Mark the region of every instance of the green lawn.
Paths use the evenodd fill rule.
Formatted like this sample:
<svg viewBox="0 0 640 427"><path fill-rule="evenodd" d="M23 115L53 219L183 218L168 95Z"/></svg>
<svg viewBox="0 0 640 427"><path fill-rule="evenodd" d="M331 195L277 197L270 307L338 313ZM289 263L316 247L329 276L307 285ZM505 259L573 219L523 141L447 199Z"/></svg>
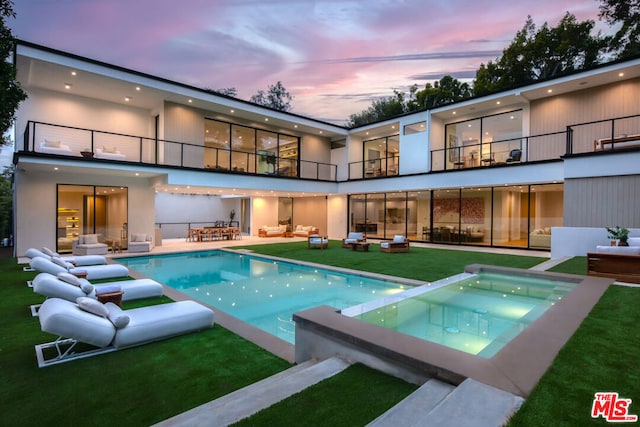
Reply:
<svg viewBox="0 0 640 427"><path fill-rule="evenodd" d="M289 364L216 325L213 329L135 348L41 369L37 368L33 345L54 338L39 330L38 320L30 317L27 306L43 300L24 285L35 274L22 272L13 259L0 259L0 272L4 280L0 292L0 370L0 411L4 425L114 425L149 425L230 392L287 368ZM514 426L591 425L590 410L594 392L617 391L623 397L633 399L631 413L640 414L640 374L637 351L640 340L640 288L611 287L558 357L510 425ZM411 392L415 387L362 366L357 365L258 414L244 425L364 425ZM332 242L329 250L308 250L304 242L250 246L255 252L424 280L435 280L461 272L465 264L482 263L526 268L540 262L541 258L512 256L451 250L412 248L409 254L384 254L373 247L370 253L354 252L340 248L340 242ZM577 258L560 265L553 270L582 274L586 271L586 259ZM167 302L167 298L126 305L124 309L139 305Z"/></svg>

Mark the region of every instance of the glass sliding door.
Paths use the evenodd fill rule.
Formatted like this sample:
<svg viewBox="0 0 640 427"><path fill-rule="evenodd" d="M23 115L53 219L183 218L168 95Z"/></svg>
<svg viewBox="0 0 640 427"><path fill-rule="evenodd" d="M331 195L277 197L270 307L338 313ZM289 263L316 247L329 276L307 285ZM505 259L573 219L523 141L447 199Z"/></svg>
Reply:
<svg viewBox="0 0 640 427"><path fill-rule="evenodd" d="M298 175L298 170L299 148L298 138L285 135L279 135L279 148L278 155L279 159L278 168L278 174L280 175L293 177Z"/></svg>
<svg viewBox="0 0 640 427"><path fill-rule="evenodd" d="M121 240L121 246L126 249L128 238L127 232L128 204L128 189L124 187L113 187L70 185L59 184L57 191L57 252L67 253L72 251L73 242L77 240L80 234L97 234L100 242L109 241Z"/></svg>
<svg viewBox="0 0 640 427"><path fill-rule="evenodd" d="M432 231L433 241L446 243L457 242L460 223L460 190L456 189L448 189L446 190L437 190L433 192L433 227Z"/></svg>
<svg viewBox="0 0 640 427"><path fill-rule="evenodd" d="M486 245L490 244L491 217L492 209L492 193L490 188L473 188L462 190L461 205L461 221L457 237L459 242L463 244Z"/></svg>
<svg viewBox="0 0 640 427"><path fill-rule="evenodd" d="M255 149L256 145L255 140L255 130L248 127L233 125L231 126L232 135L231 170L239 172L255 172Z"/></svg>
<svg viewBox="0 0 640 427"><path fill-rule="evenodd" d="M231 134L230 124L211 120L205 120L205 138L204 143L205 147L204 156L204 164L206 169L215 169L228 170L230 166L231 158L230 152L231 148L230 142Z"/></svg>
<svg viewBox="0 0 640 427"><path fill-rule="evenodd" d="M409 211L409 223L408 238L425 241L430 241L431 237L431 192L427 190L423 191L413 192L408 193ZM415 237L412 226L415 222Z"/></svg>
<svg viewBox="0 0 640 427"><path fill-rule="evenodd" d="M257 168L256 172L262 174L271 174L273 175L277 173L278 163L277 155L278 153L278 137L276 133L259 130L257 132L257 153L258 155Z"/></svg>
<svg viewBox="0 0 640 427"><path fill-rule="evenodd" d="M408 214L406 193L402 192L397 193L388 193L386 196L385 226L384 235L385 238L390 239L397 235L402 235L406 236L407 232L407 216Z"/></svg>
<svg viewBox="0 0 640 427"><path fill-rule="evenodd" d="M555 226L562 226L563 222L563 184L531 185L530 192L530 203L529 208L530 212L529 233L529 247L537 249L551 249L551 229Z"/></svg>
<svg viewBox="0 0 640 427"><path fill-rule="evenodd" d="M528 186L503 186L494 189L494 212L493 231L492 235L493 245L500 246L527 247L527 243L529 204Z"/></svg>

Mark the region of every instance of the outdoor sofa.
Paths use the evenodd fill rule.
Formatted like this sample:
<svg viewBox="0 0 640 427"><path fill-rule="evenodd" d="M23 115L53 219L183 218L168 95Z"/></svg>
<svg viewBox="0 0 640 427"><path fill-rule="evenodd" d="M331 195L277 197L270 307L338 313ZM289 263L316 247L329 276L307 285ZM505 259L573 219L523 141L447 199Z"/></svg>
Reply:
<svg viewBox="0 0 640 427"><path fill-rule="evenodd" d="M395 235L393 239L385 241L381 241L380 246L380 251L388 253L401 253L408 252L410 245L408 240L405 236L401 235Z"/></svg>

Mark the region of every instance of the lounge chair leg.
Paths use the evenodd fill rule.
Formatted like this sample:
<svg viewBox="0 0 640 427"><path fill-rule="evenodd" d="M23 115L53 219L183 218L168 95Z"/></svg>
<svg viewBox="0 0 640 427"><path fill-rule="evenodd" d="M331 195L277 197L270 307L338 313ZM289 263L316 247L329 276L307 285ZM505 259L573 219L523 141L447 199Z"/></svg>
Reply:
<svg viewBox="0 0 640 427"><path fill-rule="evenodd" d="M38 311L40 308L42 304L34 304L30 306L30 309L32 317L37 317L38 315Z"/></svg>

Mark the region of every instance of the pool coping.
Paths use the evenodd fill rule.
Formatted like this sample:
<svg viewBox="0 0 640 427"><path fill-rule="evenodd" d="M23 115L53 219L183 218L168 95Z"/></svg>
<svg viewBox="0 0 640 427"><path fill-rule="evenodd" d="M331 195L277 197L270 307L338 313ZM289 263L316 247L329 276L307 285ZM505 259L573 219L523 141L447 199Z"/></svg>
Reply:
<svg viewBox="0 0 640 427"><path fill-rule="evenodd" d="M295 362L300 363L311 358L324 358L337 355L359 361L410 381L419 383L429 378L435 378L457 385L468 377L523 397L527 397L559 352L606 290L615 281L614 279L474 264L466 267L465 272L476 273L481 271L525 275L530 277L553 278L575 281L578 285L563 298L506 345L491 358L483 358L345 316L332 307L322 306L295 313L296 331Z"/></svg>

